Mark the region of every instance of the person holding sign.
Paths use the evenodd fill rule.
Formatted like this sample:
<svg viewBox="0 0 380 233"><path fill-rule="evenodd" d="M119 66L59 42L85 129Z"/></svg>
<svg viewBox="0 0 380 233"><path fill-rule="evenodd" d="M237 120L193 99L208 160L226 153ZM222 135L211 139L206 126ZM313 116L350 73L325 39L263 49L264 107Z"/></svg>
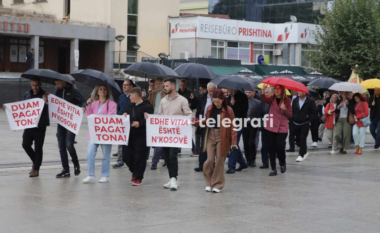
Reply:
<svg viewBox="0 0 380 233"><path fill-rule="evenodd" d="M91 114L103 115L116 115L117 104L112 100L112 95L108 87L103 84L99 84L94 90L90 99L86 100L88 105L86 109L86 114L88 118ZM83 181L83 183L90 183L95 181L95 158L99 144L92 144L89 139L87 154L88 175ZM102 177L99 181L99 183L104 183L109 182L110 166L110 157L111 153L112 145L105 144L101 144L103 155L101 174ZM88 133L86 138L90 139L90 135Z"/></svg>
<svg viewBox="0 0 380 233"><path fill-rule="evenodd" d="M224 164L226 157L230 150L230 148L237 151L237 132L232 123L235 118L233 109L228 106L226 98L222 90L217 90L213 92L213 104L207 108L206 117L201 121L194 122L194 126L203 126L206 122L206 131L202 145L202 151L207 151L207 159L203 166L203 171L206 184L205 190L208 192L219 193L223 188L225 184L224 171Z"/></svg>
<svg viewBox="0 0 380 233"><path fill-rule="evenodd" d="M57 135L59 150L61 158L63 169L60 173L56 175L56 178L66 178L70 177L70 170L67 151L69 151L74 167L75 176L77 176L81 173L77 154L74 146L74 142L76 135L64 127L58 124L57 127ZM56 80L55 82L57 90L56 92L56 96L61 98L69 102L82 108L83 112L85 112L86 101L85 100L77 88L74 87L70 84L60 80Z"/></svg>
<svg viewBox="0 0 380 233"><path fill-rule="evenodd" d="M161 100L159 109L158 114L161 115L170 115L189 116L194 117L190 108L188 102L186 98L178 94L176 90L176 80L171 78L165 80L164 85L164 90L167 95ZM178 171L178 148L164 147L163 152L167 166L169 174L170 180L168 183L164 184L163 187L175 191L179 188L177 181ZM149 117L145 113L145 118Z"/></svg>
<svg viewBox="0 0 380 233"><path fill-rule="evenodd" d="M123 161L129 168L132 173L132 177L131 182L133 186L141 185L145 170L146 166L146 148L147 144L146 139L146 123L145 114L153 114L154 110L152 105L150 104L148 100L143 101L142 97L142 93L139 87L133 87L130 92L130 97L131 103L126 110L124 114L125 117L130 116L131 128L130 127L129 141L127 146L122 145L123 157Z"/></svg>
<svg viewBox="0 0 380 233"><path fill-rule="evenodd" d="M43 148L46 130L46 127L50 125L49 117L49 113L47 103L43 108L39 122L38 127L25 129L23 135L23 140L22 145L25 151L30 158L33 164L31 171L29 173L29 177L39 177L39 170L42 163L43 157ZM37 98L43 98L46 104L47 99L45 93L46 93L41 87L41 83L39 79L33 79L31 82L31 90L25 93L23 99L26 100ZM32 146L34 140L34 151ZM4 107L5 110L5 104Z"/></svg>

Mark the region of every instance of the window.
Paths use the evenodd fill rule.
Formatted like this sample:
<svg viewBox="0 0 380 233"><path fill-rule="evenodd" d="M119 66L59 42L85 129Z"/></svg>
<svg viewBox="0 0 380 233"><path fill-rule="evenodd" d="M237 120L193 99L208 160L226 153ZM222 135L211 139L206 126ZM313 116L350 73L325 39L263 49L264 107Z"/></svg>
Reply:
<svg viewBox="0 0 380 233"><path fill-rule="evenodd" d="M251 44L248 42L244 43L232 42L228 42L227 47L227 59L240 60L244 63L250 63L251 54L250 53Z"/></svg>
<svg viewBox="0 0 380 233"><path fill-rule="evenodd" d="M128 33L127 38L127 63L132 63L137 62L137 52L132 46L138 43L138 36L137 38L138 32L138 0L128 0L128 20L127 29Z"/></svg>
<svg viewBox="0 0 380 233"><path fill-rule="evenodd" d="M138 13L138 0L128 0L128 14L133 14L137 15Z"/></svg>
<svg viewBox="0 0 380 233"><path fill-rule="evenodd" d="M311 62L307 60L308 52L313 52L317 51L317 47L312 45L310 45L310 47L306 44L302 44L301 53L301 66L306 67L311 67Z"/></svg>
<svg viewBox="0 0 380 233"><path fill-rule="evenodd" d="M254 63L257 63L257 59L259 55L263 55L265 60L265 63L268 64L273 64L273 51L274 47L273 45L263 44L254 44Z"/></svg>
<svg viewBox="0 0 380 233"><path fill-rule="evenodd" d="M223 41L211 41L211 55L213 58L224 59L225 47L225 42Z"/></svg>
<svg viewBox="0 0 380 233"><path fill-rule="evenodd" d="M14 4L23 4L24 2L24 0L14 0Z"/></svg>

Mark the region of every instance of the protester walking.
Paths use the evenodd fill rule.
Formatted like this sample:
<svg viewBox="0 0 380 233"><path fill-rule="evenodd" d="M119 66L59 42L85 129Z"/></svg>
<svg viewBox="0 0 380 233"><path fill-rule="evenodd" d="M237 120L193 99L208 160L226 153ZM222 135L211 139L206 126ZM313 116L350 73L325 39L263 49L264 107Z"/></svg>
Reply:
<svg viewBox="0 0 380 233"><path fill-rule="evenodd" d="M129 93L133 86L133 84L132 80L125 80L123 83L123 92L119 97L119 103L117 109L117 115L123 115L130 103L130 93ZM119 168L124 166L122 149L122 145L118 145L118 152L113 156L117 156L117 163L112 166L114 169Z"/></svg>
<svg viewBox="0 0 380 233"><path fill-rule="evenodd" d="M334 133L334 138L338 147L338 143L341 147L339 151L340 154L347 154L347 150L350 146L351 132L351 126L349 122L350 111L349 106L348 93L344 91L341 95L341 100L340 104L336 107L336 111L335 112L337 115L336 119L336 123Z"/></svg>
<svg viewBox="0 0 380 233"><path fill-rule="evenodd" d="M322 113L323 107L323 101L314 96L312 96L313 101L314 99L315 104L315 108L316 118L311 122L310 129L312 138L312 142L311 147L317 148L319 139L319 129L321 122L321 120L323 116L323 111Z"/></svg>
<svg viewBox="0 0 380 233"><path fill-rule="evenodd" d="M201 119L206 117L207 108L211 105L212 105L212 102L213 94L216 89L216 85L213 83L209 82L207 85L207 91L199 100L199 101L195 117ZM204 151L200 151L198 159L199 165L198 167L193 169L197 172L203 171L203 165L207 158L207 152L206 150ZM200 142L202 142L206 131L207 130L203 127L198 126L196 129L197 132L200 136Z"/></svg>
<svg viewBox="0 0 380 233"><path fill-rule="evenodd" d="M147 146L146 137L146 123L145 114L153 114L154 110L152 106L148 100L143 101L141 91L139 87L135 87L131 89L130 94L131 103L124 114L124 116L130 115L130 121L131 127L130 129L128 146L123 146L123 160L127 165L132 174L131 182L133 186L137 186L142 184L143 179L146 166L146 144Z"/></svg>
<svg viewBox="0 0 380 233"><path fill-rule="evenodd" d="M291 118L293 114L290 99L286 96L285 87L281 85L276 85L274 89L274 95L270 97L267 97L263 94L261 94L261 101L270 104L269 115L272 114L273 117L271 120L264 122L264 126L268 133L269 143L269 147L270 161L272 170L268 176L277 176L276 161L276 156L279 160L281 170L281 174L286 172L286 154L285 152L286 140L288 133L289 127L288 122L288 118ZM267 85L263 85L263 89L267 89ZM272 120L272 124L269 122Z"/></svg>
<svg viewBox="0 0 380 233"><path fill-rule="evenodd" d="M233 109L235 117L236 118L243 122L243 120L247 117L248 105L248 99L246 95L238 90L228 89L229 96L228 99L229 106ZM236 171L242 171L242 170L247 168L248 166L242 154L241 150L239 146L240 139L243 132L243 127L241 127L237 132L237 141L238 149L236 150L231 151L228 161L228 169L226 173L228 174L232 174ZM236 170L236 162L239 163L239 167Z"/></svg>
<svg viewBox="0 0 380 233"><path fill-rule="evenodd" d="M371 120L370 131L375 141L374 151L375 149L375 151L379 150L380 144L380 87L378 87L374 89L374 94L370 99L369 103L370 107L370 118Z"/></svg>
<svg viewBox="0 0 380 233"><path fill-rule="evenodd" d="M269 135L269 131L266 130L264 126L264 119L267 119L269 111L271 105L267 103L263 102L261 102L261 129L262 145L261 152L262 166L260 166L260 169L265 169L269 168L269 155L270 145L269 141L270 141ZM271 89L267 87L268 88L263 89L262 93L268 98L272 97Z"/></svg>
<svg viewBox="0 0 380 233"><path fill-rule="evenodd" d="M154 114L158 114L159 109L161 100L166 96L166 94L164 90L163 91L164 85L163 79L159 77L155 79L155 90L152 91L149 96L149 101L151 105L152 105L154 110ZM155 147L153 153L152 161L151 170L155 170L157 169L157 165L161 157L163 158L164 156L163 152L161 147Z"/></svg>
<svg viewBox="0 0 380 233"><path fill-rule="evenodd" d="M365 98L362 94L358 93L355 93L353 97L353 98L355 102L354 109L355 107L355 113L354 117L355 121L355 125L353 127L353 135L356 147L354 155L355 154L361 155L365 144L365 139L366 129L368 125L366 124L369 119L368 120L369 111L368 104ZM360 139L359 141L358 134L359 132L360 134Z"/></svg>
<svg viewBox="0 0 380 233"><path fill-rule="evenodd" d="M331 154L335 154L336 152L336 141L334 135L334 133L338 115L337 116L336 110L339 104L339 97L337 94L333 94L330 99L330 103L328 103L324 109L325 117L326 122L325 125L326 136L332 146Z"/></svg>
<svg viewBox="0 0 380 233"><path fill-rule="evenodd" d="M66 178L70 177L70 170L68 156L67 151L68 151L72 159L74 166L74 173L77 177L80 173L80 167L76 150L74 146L74 143L76 135L67 129L62 126L58 124L57 127L57 135L59 150L61 158L63 169L60 173L56 175L56 178ZM83 112L85 113L86 101L78 90L78 89L74 87L70 84L60 80L56 80L55 82L57 90L55 95L65 100L72 104L77 106L82 107Z"/></svg>
<svg viewBox="0 0 380 233"><path fill-rule="evenodd" d="M247 162L247 165L251 167L256 167L256 153L257 147L256 143L258 135L257 133L259 129L259 127L254 127L251 123L259 124L257 120L251 121L254 119L260 119L261 113L261 101L254 98L255 94L256 96L256 91L247 91L245 92L246 94L248 99L248 103L249 107L247 113L247 118L249 121L247 125L243 130L243 137L244 151Z"/></svg>
<svg viewBox="0 0 380 233"><path fill-rule="evenodd" d="M88 173L87 177L83 181L83 183L88 183L95 182L95 159L99 145L102 149L103 157L102 161L101 174L101 178L98 183L105 183L109 182L110 168L110 160L112 145L106 144L93 144L90 139L90 133L87 134L87 139L89 139L87 151L87 157ZM91 114L102 115L115 115L117 110L117 105L112 99L112 94L110 90L107 86L103 84L99 84L94 90L90 99L87 100L86 114L88 118Z"/></svg>
<svg viewBox="0 0 380 233"><path fill-rule="evenodd" d="M224 170L224 162L228 153L230 148L236 150L237 148L237 133L232 124L227 125L222 123L227 118L231 123L234 119L234 112L227 104L226 98L221 90L215 90L213 93L213 103L207 109L206 118L202 120L202 125L206 125L206 131L204 139L203 137L202 150L203 151L207 149L207 159L203 167L203 171L206 184L205 191L209 192L218 193L222 190L225 185ZM214 120L214 124L208 123L210 119ZM197 126L201 123L197 121L193 124ZM220 116L220 124L216 121Z"/></svg>
<svg viewBox="0 0 380 233"><path fill-rule="evenodd" d="M25 93L23 99L26 100L38 98L44 99L45 105L42 111L41 115L40 120L37 127L25 129L23 135L22 147L32 161L32 167L29 173L29 177L33 178L39 176L39 172L43 159L43 148L45 137L46 131L46 127L50 125L49 116L48 105L46 104L47 100L46 93L41 87L41 83L39 79L32 79L31 82L31 90ZM34 150L32 147L34 141ZM4 110L6 105L3 105Z"/></svg>
<svg viewBox="0 0 380 233"><path fill-rule="evenodd" d="M28 64L28 66L27 70L35 68L34 67L34 62L35 58L34 57L35 53L34 52L34 48L31 48L27 55L26 60Z"/></svg>
<svg viewBox="0 0 380 233"><path fill-rule="evenodd" d="M161 115L170 115L189 116L194 117L188 103L187 99L179 95L176 91L176 80L171 78L165 80L164 85L164 90L167 95L161 100L159 109L158 114ZM174 191L178 189L179 185L177 180L178 174L178 148L163 147L163 152L167 166L169 174L170 180L168 183L164 184L164 188L169 188Z"/></svg>
<svg viewBox="0 0 380 233"><path fill-rule="evenodd" d="M321 124L319 125L318 134L318 141L320 142L322 141L325 130L325 125L326 121L324 111L324 109L326 106L330 101L330 93L329 91L325 91L323 94L322 102L323 104L322 111Z"/></svg>

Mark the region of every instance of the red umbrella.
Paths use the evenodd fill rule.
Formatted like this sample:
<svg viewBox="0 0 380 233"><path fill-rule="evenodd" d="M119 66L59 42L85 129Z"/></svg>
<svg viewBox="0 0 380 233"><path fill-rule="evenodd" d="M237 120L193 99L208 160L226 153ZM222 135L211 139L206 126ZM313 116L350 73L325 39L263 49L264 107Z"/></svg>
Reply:
<svg viewBox="0 0 380 233"><path fill-rule="evenodd" d="M309 93L309 92L304 84L298 82L288 78L278 77L268 77L262 81L262 83L267 84L273 86L277 85L281 85L290 90L297 91L305 93Z"/></svg>

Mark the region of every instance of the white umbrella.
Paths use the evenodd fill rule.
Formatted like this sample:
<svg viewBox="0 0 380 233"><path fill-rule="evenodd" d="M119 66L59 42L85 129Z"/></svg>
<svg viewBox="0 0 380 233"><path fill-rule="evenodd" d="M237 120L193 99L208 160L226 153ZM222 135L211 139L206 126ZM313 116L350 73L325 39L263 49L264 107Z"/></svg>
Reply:
<svg viewBox="0 0 380 233"><path fill-rule="evenodd" d="M342 92L356 92L363 91L364 89L361 85L347 82L343 82L339 83L335 83L328 89L331 90Z"/></svg>

